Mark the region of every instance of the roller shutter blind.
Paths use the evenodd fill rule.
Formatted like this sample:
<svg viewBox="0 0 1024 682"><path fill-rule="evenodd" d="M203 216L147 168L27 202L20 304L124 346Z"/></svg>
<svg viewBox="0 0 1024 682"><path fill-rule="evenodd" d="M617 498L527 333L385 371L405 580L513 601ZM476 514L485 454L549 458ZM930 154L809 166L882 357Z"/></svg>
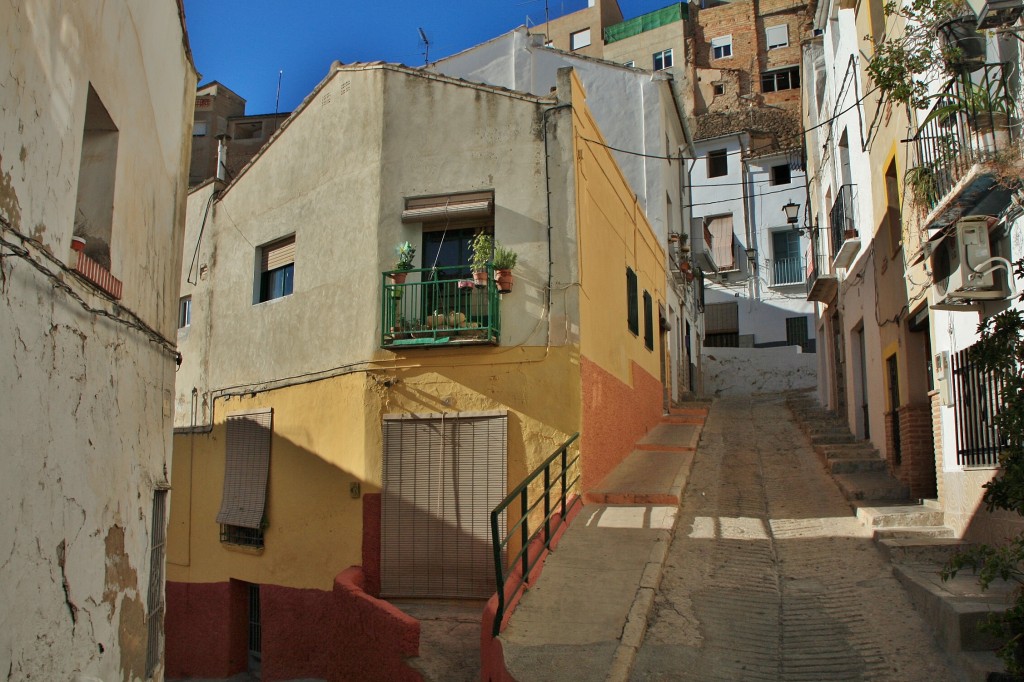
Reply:
<svg viewBox="0 0 1024 682"><path fill-rule="evenodd" d="M269 465L272 418L272 409L256 412L228 416L226 422L227 438L224 482L221 507L216 519L219 524L259 529L264 516Z"/></svg>
<svg viewBox="0 0 1024 682"><path fill-rule="evenodd" d="M730 270L735 269L735 251L733 243L733 222L732 215L727 215L708 219L708 228L712 235L712 257L720 270Z"/></svg>
<svg viewBox="0 0 1024 682"><path fill-rule="evenodd" d="M267 272L287 265L294 262L295 258L295 235L264 246L261 250L261 272Z"/></svg>
<svg viewBox="0 0 1024 682"><path fill-rule="evenodd" d="M381 559L381 592L384 597L435 598L486 598L495 591L494 562L489 523L489 512L504 498L507 488L507 412L489 413L462 413L455 415L386 415L383 424L383 474Z"/></svg>

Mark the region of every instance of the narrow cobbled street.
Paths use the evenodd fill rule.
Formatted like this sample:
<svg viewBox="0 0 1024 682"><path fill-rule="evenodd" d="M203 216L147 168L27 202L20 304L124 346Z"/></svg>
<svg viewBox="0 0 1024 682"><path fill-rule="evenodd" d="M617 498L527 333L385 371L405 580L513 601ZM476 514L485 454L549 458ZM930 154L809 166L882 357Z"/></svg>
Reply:
<svg viewBox="0 0 1024 682"><path fill-rule="evenodd" d="M938 648L921 615L915 611L887 562L823 468L780 397L717 399L710 412L682 504L681 516L644 642L633 667L633 680L814 680L878 680L939 682L960 679L946 655Z"/></svg>

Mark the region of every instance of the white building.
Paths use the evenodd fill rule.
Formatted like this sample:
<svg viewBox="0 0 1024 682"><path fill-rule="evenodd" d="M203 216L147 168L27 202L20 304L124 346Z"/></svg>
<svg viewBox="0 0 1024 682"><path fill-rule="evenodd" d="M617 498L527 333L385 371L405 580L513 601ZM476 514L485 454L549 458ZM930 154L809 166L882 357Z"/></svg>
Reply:
<svg viewBox="0 0 1024 682"><path fill-rule="evenodd" d="M189 53L181 3L173 0L48 2L28 0L0 5L0 67L5 75L0 97L0 344L5 350L0 379L0 668L8 680L137 680L162 678L163 574L176 352L174 339L193 103L197 76Z"/></svg>

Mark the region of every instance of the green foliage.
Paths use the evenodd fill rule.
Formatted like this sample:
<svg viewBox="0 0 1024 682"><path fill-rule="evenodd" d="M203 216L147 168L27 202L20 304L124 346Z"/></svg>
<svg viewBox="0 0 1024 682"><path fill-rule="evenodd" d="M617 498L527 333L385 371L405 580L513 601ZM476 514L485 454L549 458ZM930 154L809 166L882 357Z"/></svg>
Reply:
<svg viewBox="0 0 1024 682"><path fill-rule="evenodd" d="M494 267L498 270L513 270L517 262L517 253L504 247L500 243L495 246L494 259Z"/></svg>
<svg viewBox="0 0 1024 682"><path fill-rule="evenodd" d="M919 109L925 109L929 103L928 84L948 71L960 58L962 51L955 45L944 46L938 41L944 25L963 13L963 3L959 0L917 0L907 3L890 0L883 5L888 26L894 21L905 24L903 30L895 32L895 36L876 42L873 36L864 36L875 47L866 69L874 84L892 100Z"/></svg>
<svg viewBox="0 0 1024 682"><path fill-rule="evenodd" d="M394 270L411 270L413 267L413 262L416 250L408 240L396 246L397 259Z"/></svg>
<svg viewBox="0 0 1024 682"><path fill-rule="evenodd" d="M478 272L486 271L488 263L490 263L494 252L494 241L492 236L483 232L476 234L470 244L471 255L470 260L471 271Z"/></svg>
<svg viewBox="0 0 1024 682"><path fill-rule="evenodd" d="M984 369L1001 374L1005 382L1000 409L993 419L1002 434L1007 437L1007 444L1002 451L999 472L984 488L983 500L988 511L1005 510L1024 516L1024 370L1024 314L1018 309L1009 309L981 322L979 326L980 341L971 348L970 358ZM952 557L942 572L943 580L954 576L960 571L970 567L978 576L979 584L984 591L995 579L1015 581L1018 585L1013 602L1006 612L993 614L985 629L1003 638L1006 642L999 652L1009 673L1017 679L1024 679L1024 533L1001 545L980 545L958 553ZM1024 276L1024 258L1013 264L1018 277ZM1024 302L1024 292L1017 299Z"/></svg>

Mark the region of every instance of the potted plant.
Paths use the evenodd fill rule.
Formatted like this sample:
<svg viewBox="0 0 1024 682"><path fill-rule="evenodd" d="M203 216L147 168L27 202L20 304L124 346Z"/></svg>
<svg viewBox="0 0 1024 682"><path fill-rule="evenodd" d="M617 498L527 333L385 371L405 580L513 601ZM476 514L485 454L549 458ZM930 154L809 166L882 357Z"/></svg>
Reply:
<svg viewBox="0 0 1024 682"><path fill-rule="evenodd" d="M495 279L499 293L508 293L512 290L513 280L512 272L517 262L517 253L498 244L495 248L493 265L495 270Z"/></svg>
<svg viewBox="0 0 1024 682"><path fill-rule="evenodd" d="M905 183L909 187L914 198L917 203L922 206L929 206L935 199L937 192L937 181L934 169L929 165L921 165L908 170L905 176Z"/></svg>
<svg viewBox="0 0 1024 682"><path fill-rule="evenodd" d="M394 271L388 275L396 284L401 284L405 282L409 270L413 269L413 261L416 250L408 240L396 246L397 260L394 267Z"/></svg>
<svg viewBox="0 0 1024 682"><path fill-rule="evenodd" d="M392 338L396 340L409 338L410 334L409 333L412 327L411 323L403 317L398 317L394 322L390 330Z"/></svg>
<svg viewBox="0 0 1024 682"><path fill-rule="evenodd" d="M492 236L482 232L474 237L470 244L471 255L470 260L470 267L473 273L473 278L476 286L479 288L485 287L487 283L488 266L491 261L494 249L494 242Z"/></svg>

